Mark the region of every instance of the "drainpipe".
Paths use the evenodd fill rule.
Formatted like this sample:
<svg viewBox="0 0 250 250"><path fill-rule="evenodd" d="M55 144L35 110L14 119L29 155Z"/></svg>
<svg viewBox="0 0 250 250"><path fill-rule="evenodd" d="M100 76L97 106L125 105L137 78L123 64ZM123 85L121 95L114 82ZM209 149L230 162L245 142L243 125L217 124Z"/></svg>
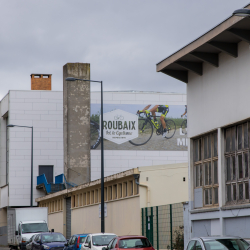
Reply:
<svg viewBox="0 0 250 250"><path fill-rule="evenodd" d="M147 207L150 207L150 190L149 186L145 184L139 183L139 179L140 175L138 174L134 174L135 182L137 185L144 187L147 189Z"/></svg>

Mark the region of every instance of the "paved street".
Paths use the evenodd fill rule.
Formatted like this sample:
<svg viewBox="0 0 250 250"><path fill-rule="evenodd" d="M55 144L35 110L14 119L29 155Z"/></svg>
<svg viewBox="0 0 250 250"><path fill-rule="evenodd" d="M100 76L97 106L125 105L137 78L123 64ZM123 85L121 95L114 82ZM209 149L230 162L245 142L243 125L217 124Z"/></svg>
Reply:
<svg viewBox="0 0 250 250"><path fill-rule="evenodd" d="M1 247L0 245L0 250L9 250L9 248L7 247Z"/></svg>
<svg viewBox="0 0 250 250"><path fill-rule="evenodd" d="M180 135L180 131L181 130L177 129L174 136L170 139L166 139L164 138L160 135L156 135L155 131L155 129L151 139L145 145L139 146L135 146L128 142L119 145L107 140L104 141L104 146L105 150L158 150L162 151L160 150L166 151L164 150L173 151L187 151L187 146L177 146L177 138L184 138L187 136ZM97 150L101 148L101 144L100 143L97 149Z"/></svg>

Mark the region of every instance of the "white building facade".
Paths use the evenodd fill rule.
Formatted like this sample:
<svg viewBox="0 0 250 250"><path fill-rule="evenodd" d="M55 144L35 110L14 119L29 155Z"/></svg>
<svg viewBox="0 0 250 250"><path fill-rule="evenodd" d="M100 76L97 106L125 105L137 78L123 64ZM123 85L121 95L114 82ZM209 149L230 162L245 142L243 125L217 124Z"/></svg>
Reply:
<svg viewBox="0 0 250 250"><path fill-rule="evenodd" d="M248 75L250 62L249 51L250 40L244 35L250 33L250 24L247 18L232 16L196 40L158 64L157 70L187 83L188 127L188 135L190 142L188 153L189 157L189 204L185 206L185 227L185 245L191 237L208 236L220 236L224 235L239 236L250 239L249 227L250 217L249 182L249 168L250 130L249 94L250 88ZM249 4L246 8L250 8Z"/></svg>
<svg viewBox="0 0 250 250"><path fill-rule="evenodd" d="M1 200L0 207L13 206L30 206L31 176L31 129L18 127L6 128L8 124L23 126L33 126L33 205L36 206L35 199L45 194L36 189L36 179L39 174L39 166L52 166L53 172L53 178L58 175L63 173L63 100L62 92L50 91L30 90L32 91L11 91L5 96L1 102L1 166L0 170Z"/></svg>

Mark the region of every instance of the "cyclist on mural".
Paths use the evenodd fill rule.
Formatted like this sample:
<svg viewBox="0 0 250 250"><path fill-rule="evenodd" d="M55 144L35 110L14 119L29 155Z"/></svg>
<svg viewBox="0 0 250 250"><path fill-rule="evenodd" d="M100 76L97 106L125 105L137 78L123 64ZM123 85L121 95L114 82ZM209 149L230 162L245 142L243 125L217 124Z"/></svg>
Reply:
<svg viewBox="0 0 250 250"><path fill-rule="evenodd" d="M137 112L138 114L143 112L144 113L149 114L151 112L154 118L154 122L157 123L156 114L154 113L159 112L161 112L162 113L160 119L163 129L163 135L161 136L165 137L167 133L166 124L164 120L164 119L169 111L169 106L167 105L155 105L152 109L148 110L148 108L152 105L148 105L142 110L138 110Z"/></svg>
<svg viewBox="0 0 250 250"><path fill-rule="evenodd" d="M186 115L187 117L187 105L185 105L185 112L180 116L182 117Z"/></svg>

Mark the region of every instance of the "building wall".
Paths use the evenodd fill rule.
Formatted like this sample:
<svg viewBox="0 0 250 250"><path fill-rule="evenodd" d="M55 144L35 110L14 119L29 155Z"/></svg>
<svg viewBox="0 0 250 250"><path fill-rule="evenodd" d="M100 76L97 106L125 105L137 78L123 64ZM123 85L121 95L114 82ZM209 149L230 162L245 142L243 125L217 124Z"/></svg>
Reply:
<svg viewBox="0 0 250 250"><path fill-rule="evenodd" d="M211 66L207 63L203 63L203 76L198 77L190 72L187 87L188 123L188 136L190 138L190 144L188 148L189 154L189 203L188 207L189 213L189 218L188 229L185 234L186 240L193 237L226 235L239 236L245 238L250 238L248 227L249 216L250 212L249 204L244 204L226 205L225 183L226 177L224 150L224 126L250 118L248 107L249 103L248 93L250 89L248 82L248 74L250 62L249 57L249 44L241 41L238 45L238 57L234 58L224 53L219 53L219 68ZM219 191L219 206L198 209L194 209L193 200L194 202L193 149L192 138L214 130L218 131L218 169Z"/></svg>
<svg viewBox="0 0 250 250"><path fill-rule="evenodd" d="M52 213L48 215L48 226L49 230L54 229L55 232L59 232L63 234L65 233L64 230L64 213L65 212L62 211L58 212Z"/></svg>
<svg viewBox="0 0 250 250"><path fill-rule="evenodd" d="M107 217L105 217L105 232L114 233L118 235L141 235L140 228L141 214L140 207L140 199L138 196L131 198L127 198L117 201L107 202ZM100 232L101 226L101 220L99 217L99 205L94 205L87 207L72 209L72 221L71 226L72 230L72 234L80 233L96 233Z"/></svg>
<svg viewBox="0 0 250 250"><path fill-rule="evenodd" d="M166 164L184 163L188 161L188 151L153 151L131 150L105 150L104 153L105 172L105 176L107 176L133 168L148 166L154 166ZM91 150L91 179L92 181L100 178L100 166L101 162L100 150Z"/></svg>
<svg viewBox="0 0 250 250"><path fill-rule="evenodd" d="M203 76L198 76L191 72L189 72L189 82L187 86L188 125L188 137L193 137L213 129L248 118L249 118L249 99L250 85L248 84L249 80L249 68L250 64L249 51L249 44L243 41L238 44L238 57L235 58L224 53L219 53L219 67L217 68L206 63L203 63Z"/></svg>
<svg viewBox="0 0 250 250"><path fill-rule="evenodd" d="M143 104L148 105L150 101L150 104L155 105L163 103L167 103L169 105L186 105L186 94L171 93L155 92L133 91L105 91L103 94L103 100L104 104ZM91 92L91 103L100 103L101 95L101 93L97 91L93 92Z"/></svg>
<svg viewBox="0 0 250 250"><path fill-rule="evenodd" d="M156 166L144 167L139 167L140 175L140 184L146 184L149 188L149 194L147 194L147 189L141 185L140 187L141 202L140 207L146 207L159 206L163 205L176 203L188 201L188 163L181 163L179 164L173 164ZM182 179L185 178L185 181Z"/></svg>
<svg viewBox="0 0 250 250"><path fill-rule="evenodd" d="M63 103L62 92L52 91L37 91L9 91L9 124L28 126L34 126L34 139L33 178L33 204L36 205L35 199L44 195L44 192L36 189L36 179L39 173L38 171L39 165L54 165L54 176L63 173ZM28 206L30 203L30 187L31 151L31 129L14 127L9 129L9 206Z"/></svg>
<svg viewBox="0 0 250 250"><path fill-rule="evenodd" d="M7 94L2 100L0 104L1 115L0 120L0 167L0 187L6 185L7 183L7 174L6 155L6 125L7 121L6 117L9 107L9 95Z"/></svg>

